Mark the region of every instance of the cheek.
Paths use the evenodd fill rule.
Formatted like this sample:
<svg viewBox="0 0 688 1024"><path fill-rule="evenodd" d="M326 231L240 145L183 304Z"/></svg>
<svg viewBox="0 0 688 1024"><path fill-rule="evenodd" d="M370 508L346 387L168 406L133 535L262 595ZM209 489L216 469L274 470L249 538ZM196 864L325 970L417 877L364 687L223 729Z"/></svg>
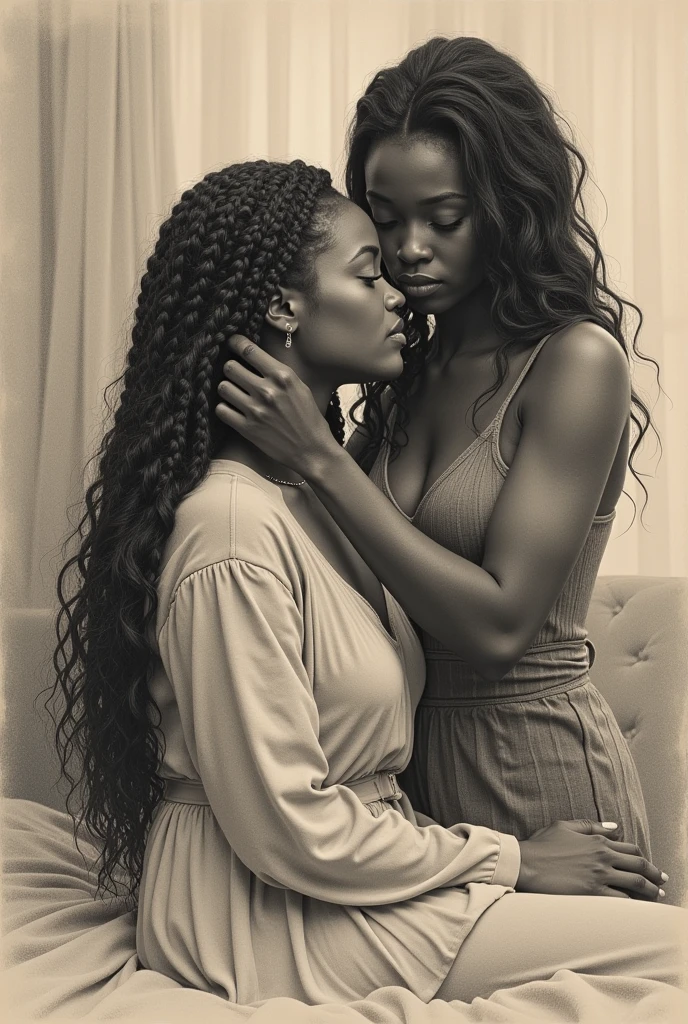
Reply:
<svg viewBox="0 0 688 1024"><path fill-rule="evenodd" d="M457 263L456 288L458 297L465 298L481 285L485 279L485 268L476 244L468 244L463 250L460 257L460 262Z"/></svg>
<svg viewBox="0 0 688 1024"><path fill-rule="evenodd" d="M382 307L382 301L373 289L368 289L366 285L358 281L341 289L332 299L329 309L333 324L341 329L366 321L371 321Z"/></svg>
<svg viewBox="0 0 688 1024"><path fill-rule="evenodd" d="M482 272L482 262L479 256L477 242L473 233L467 233L461 236L457 236L452 243L445 248L445 257L450 265L454 266L462 277L468 276L472 277Z"/></svg>
<svg viewBox="0 0 688 1024"><path fill-rule="evenodd" d="M376 289L369 288L361 282L355 281L337 289L332 290L321 304L318 315L318 332L321 345L333 355L342 356L350 345L353 337L367 337L384 323L385 311L383 295Z"/></svg>

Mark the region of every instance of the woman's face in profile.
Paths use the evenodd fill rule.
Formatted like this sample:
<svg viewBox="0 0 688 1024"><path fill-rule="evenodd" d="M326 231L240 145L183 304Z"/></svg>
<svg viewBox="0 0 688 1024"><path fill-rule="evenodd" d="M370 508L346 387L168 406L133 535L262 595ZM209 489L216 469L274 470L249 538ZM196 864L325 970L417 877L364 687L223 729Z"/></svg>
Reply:
<svg viewBox="0 0 688 1024"><path fill-rule="evenodd" d="M447 143L418 136L407 139L387 139L372 147L365 165L366 194L380 242L383 260L393 282L403 292L410 307L426 315L443 313L463 300L483 282L484 274L473 223L471 203L459 157Z"/></svg>
<svg viewBox="0 0 688 1024"><path fill-rule="evenodd" d="M403 368L401 353L406 339L398 333L402 328L400 313L404 303L404 296L381 276L379 243L375 229L368 215L352 202L344 201L339 206L331 229L332 244L315 259L314 267L317 284L316 294L301 302L298 317L298 330L294 338L294 353L307 367L319 373L326 373L341 383L361 383L398 377Z"/></svg>

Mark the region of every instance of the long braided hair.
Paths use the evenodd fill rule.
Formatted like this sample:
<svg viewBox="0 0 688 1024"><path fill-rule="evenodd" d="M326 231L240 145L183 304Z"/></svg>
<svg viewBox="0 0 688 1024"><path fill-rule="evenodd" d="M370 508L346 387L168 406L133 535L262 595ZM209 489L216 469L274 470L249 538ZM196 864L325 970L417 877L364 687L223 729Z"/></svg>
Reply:
<svg viewBox="0 0 688 1024"><path fill-rule="evenodd" d="M571 140L571 129L523 66L515 59L480 38L433 38L409 52L398 65L378 72L359 101L349 130L346 184L349 196L370 215L365 193L365 164L372 147L381 140L417 135L439 139L460 155L473 203L473 218L492 296L491 320L503 340L495 355L495 381L473 404L473 427L477 411L501 386L508 371L508 354L538 341L543 336L574 322L594 321L615 337L630 358L625 315L632 310L638 321L630 343L635 356L659 368L655 360L641 353L637 341L643 314L635 304L621 298L609 284L604 257L594 230L587 218L581 193L589 175L585 159ZM362 398L353 405L351 415L367 439L358 459L367 468L385 437L393 460L407 440L409 394L434 350L427 318L419 314L406 315L414 327L402 355L405 370L395 381L363 385ZM649 426L658 437L647 406L633 389L631 415L634 431L628 463L647 500L647 490L634 466L635 455ZM381 398L391 393L402 440L387 437Z"/></svg>
<svg viewBox="0 0 688 1024"><path fill-rule="evenodd" d="M105 391L111 413L110 388L121 389L113 421L94 457L98 472L86 491L81 520L65 544L77 540L78 551L66 561L58 576L57 643L53 660L56 679L47 703L56 727L55 738L63 774L70 786L67 802L77 836L82 825L101 847L98 892L135 898L140 884L146 835L164 786L158 772L163 752L158 731L161 716L147 688L155 654L151 639L157 606L156 588L164 546L172 528L178 503L205 477L211 458L228 430L211 410L211 400L222 373L228 338L239 331L257 343L270 300L280 285L304 290L309 301L315 288L314 258L329 245L335 205L348 201L332 188L328 172L297 161L288 164L259 161L234 165L212 173L184 193L163 225L142 279L124 374ZM336 395L327 414L334 434L343 443L343 420Z"/></svg>

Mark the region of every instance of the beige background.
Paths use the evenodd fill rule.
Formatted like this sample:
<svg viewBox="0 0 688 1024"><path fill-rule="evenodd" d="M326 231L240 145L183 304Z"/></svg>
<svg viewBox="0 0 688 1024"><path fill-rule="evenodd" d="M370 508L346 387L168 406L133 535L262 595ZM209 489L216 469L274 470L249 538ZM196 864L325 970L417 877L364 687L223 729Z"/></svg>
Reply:
<svg viewBox="0 0 688 1024"><path fill-rule="evenodd" d="M640 347L660 363L665 396L659 396L652 373L639 367L635 379L652 403L664 450L659 464L653 440L646 444L642 462L651 498L642 524L624 497L601 573L688 576L687 362L683 304L688 278L687 130L688 4L683 0L138 0L21 0L2 7L0 86L0 189L2 380L3 595L9 606L38 608L52 606L58 543L66 531L65 507L81 496L81 470L102 424L102 389L121 367L137 285L161 220L182 188L215 167L251 157L301 158L330 167L340 184L345 123L371 74L433 34L479 34L520 58L549 91L572 124L600 189L588 189L590 207L617 287L640 304L646 316ZM639 491L630 477L627 488L638 501Z"/></svg>

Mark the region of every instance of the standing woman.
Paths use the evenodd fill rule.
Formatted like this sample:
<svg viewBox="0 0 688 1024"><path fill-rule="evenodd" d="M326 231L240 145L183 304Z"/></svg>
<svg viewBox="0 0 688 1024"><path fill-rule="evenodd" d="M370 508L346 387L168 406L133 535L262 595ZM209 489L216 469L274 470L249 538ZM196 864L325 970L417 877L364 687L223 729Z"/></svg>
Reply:
<svg viewBox="0 0 688 1024"><path fill-rule="evenodd" d="M587 168L549 101L520 63L479 38L433 39L375 77L359 102L350 134L346 176L349 195L372 216L378 230L386 277L406 295L408 319L421 339L404 352L404 369L398 380L363 386L362 415L348 454L337 446L299 381L293 378L268 409L257 392L247 397L223 382L218 416L305 477L351 542L420 629L427 665L427 686L417 714L414 756L402 780L414 806L444 825L467 820L524 837L555 819L586 818L621 822L624 838L649 852L647 821L637 771L613 714L588 677L594 651L584 630L589 602L629 463L650 424L649 412L631 388L624 305L607 282L604 259L580 198ZM236 361L224 368L229 381L238 380ZM270 378L274 366L262 357L259 371ZM245 342L233 340L234 352L243 353Z"/></svg>

